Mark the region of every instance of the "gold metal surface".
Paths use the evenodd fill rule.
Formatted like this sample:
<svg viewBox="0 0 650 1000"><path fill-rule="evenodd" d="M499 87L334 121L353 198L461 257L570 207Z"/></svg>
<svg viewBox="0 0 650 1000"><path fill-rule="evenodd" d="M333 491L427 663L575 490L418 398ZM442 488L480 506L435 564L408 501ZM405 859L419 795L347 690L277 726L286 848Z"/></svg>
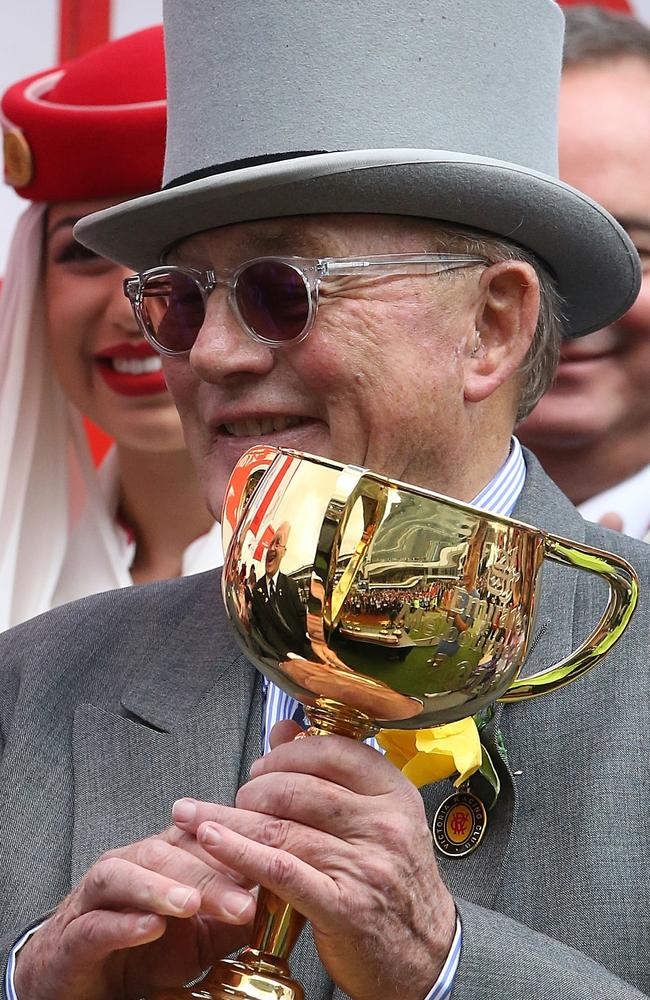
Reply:
<svg viewBox="0 0 650 1000"><path fill-rule="evenodd" d="M540 673L516 680L499 700L506 702L523 700L550 692L578 678L588 671L607 653L622 634L628 624L638 600L638 580L634 571L626 561L612 553L548 535L545 540L545 554L547 558L599 575L606 581L609 587L609 598L606 612L596 627L579 648L553 667Z"/></svg>
<svg viewBox="0 0 650 1000"><path fill-rule="evenodd" d="M343 707L365 717L368 729L434 727L474 714L497 699L518 700L547 693L581 676L602 658L627 626L638 596L635 572L622 558L548 534L528 525L356 468L292 451L255 449L255 487L251 493L245 472L252 460L244 456L232 479L231 504L238 517L223 517L224 544L230 543L223 574L223 594L230 621L247 656L262 672L309 708L342 720ZM565 659L534 676L518 679L532 630L539 570L547 558L600 576L609 585L609 605L588 639ZM269 545L275 533L283 540L277 549Z"/></svg>
<svg viewBox="0 0 650 1000"><path fill-rule="evenodd" d="M304 1000L304 992L301 986L290 978L287 962L281 959L274 959L256 952L252 949L246 949L239 960L226 960L217 963L206 977L197 986L161 991L155 994L155 1000L246 1000Z"/></svg>

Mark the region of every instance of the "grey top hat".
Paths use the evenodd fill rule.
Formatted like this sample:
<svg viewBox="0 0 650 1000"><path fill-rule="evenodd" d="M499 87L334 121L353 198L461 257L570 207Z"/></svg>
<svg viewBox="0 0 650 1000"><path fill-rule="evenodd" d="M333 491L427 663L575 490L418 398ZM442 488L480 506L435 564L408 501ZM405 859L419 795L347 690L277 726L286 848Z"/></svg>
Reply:
<svg viewBox="0 0 650 1000"><path fill-rule="evenodd" d="M77 225L77 238L97 252L140 270L158 263L168 247L192 233L237 222L300 214L358 212L426 217L478 228L509 238L536 253L554 273L565 301L571 335L581 335L613 321L633 303L640 283L639 260L628 236L601 206L557 179L556 110L562 51L563 15L554 0L414 0L398 5L389 0L205 0L166 0L164 11L168 85L168 139L163 190L90 216Z"/></svg>

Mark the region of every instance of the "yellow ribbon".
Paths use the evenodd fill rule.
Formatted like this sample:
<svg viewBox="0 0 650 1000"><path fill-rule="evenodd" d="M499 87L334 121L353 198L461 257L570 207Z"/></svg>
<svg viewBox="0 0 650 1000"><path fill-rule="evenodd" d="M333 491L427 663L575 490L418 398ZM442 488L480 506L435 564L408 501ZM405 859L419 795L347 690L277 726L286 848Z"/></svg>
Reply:
<svg viewBox="0 0 650 1000"><path fill-rule="evenodd" d="M381 730L376 737L378 743L384 749L387 759L419 788L426 784L445 779L458 772L454 785L459 788L481 766L482 752L478 731L473 718L469 717L453 723L433 728L417 730Z"/></svg>

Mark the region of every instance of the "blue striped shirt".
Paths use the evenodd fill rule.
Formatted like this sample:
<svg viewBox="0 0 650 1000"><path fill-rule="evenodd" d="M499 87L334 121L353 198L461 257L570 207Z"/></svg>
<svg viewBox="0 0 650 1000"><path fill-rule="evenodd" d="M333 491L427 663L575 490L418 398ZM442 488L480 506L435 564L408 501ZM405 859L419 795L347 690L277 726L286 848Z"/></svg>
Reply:
<svg viewBox="0 0 650 1000"><path fill-rule="evenodd" d="M507 516L511 514L525 482L526 470L522 449L517 439L513 437L508 458L492 480L487 485L472 501L473 505L492 513ZM264 753L269 749L269 734L274 724L281 719L292 718L298 706L297 702L271 682L265 682L265 696L263 727ZM457 917L455 934L450 951L438 979L424 1000L449 1000L460 958L462 939L461 923ZM7 1000L18 1000L13 984L16 956L21 947L38 928L40 923L21 937L10 954L5 977L5 989ZM371 744L379 748L373 739Z"/></svg>

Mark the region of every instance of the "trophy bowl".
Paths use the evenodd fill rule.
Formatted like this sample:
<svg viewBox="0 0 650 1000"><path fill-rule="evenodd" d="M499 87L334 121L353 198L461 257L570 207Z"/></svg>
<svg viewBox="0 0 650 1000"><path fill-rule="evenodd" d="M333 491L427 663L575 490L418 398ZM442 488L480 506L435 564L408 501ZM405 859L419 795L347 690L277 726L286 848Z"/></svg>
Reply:
<svg viewBox="0 0 650 1000"><path fill-rule="evenodd" d="M312 725L362 737L381 728L422 728L445 724L474 714L499 699L512 700L544 694L579 677L605 654L626 626L636 601L637 587L634 571L623 559L366 470L290 450L258 447L243 455L231 478L223 518L224 543L228 546L222 585L226 610L245 654L266 676L302 703ZM533 625L538 574L545 558L601 575L609 587L609 603L602 617L584 643L562 661L529 678L519 678Z"/></svg>

